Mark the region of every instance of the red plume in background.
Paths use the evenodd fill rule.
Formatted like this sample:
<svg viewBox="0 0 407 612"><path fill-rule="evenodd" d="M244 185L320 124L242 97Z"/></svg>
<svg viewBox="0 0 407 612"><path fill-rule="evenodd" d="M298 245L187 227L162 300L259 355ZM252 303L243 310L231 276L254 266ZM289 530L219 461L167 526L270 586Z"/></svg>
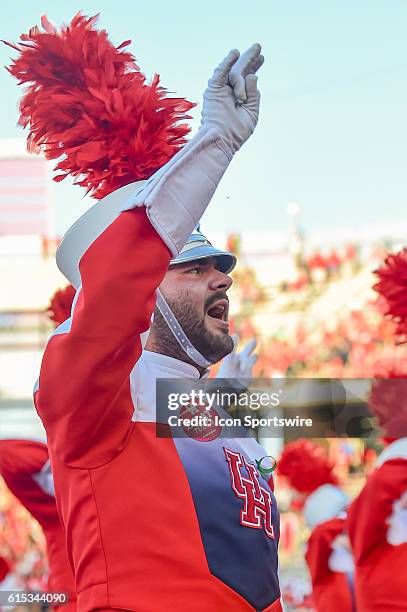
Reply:
<svg viewBox="0 0 407 612"><path fill-rule="evenodd" d="M285 477L292 488L301 493L309 494L324 484L329 484L338 485L338 478L333 474L334 464L327 456L325 450L321 447L308 440L301 439L297 441L291 442L286 445L278 462L277 469L278 474Z"/></svg>
<svg viewBox="0 0 407 612"><path fill-rule="evenodd" d="M162 166L181 148L190 129L186 123L179 123L191 118L186 113L195 105L184 98L167 97L167 91L159 85L159 76L155 75L149 86L130 52L122 50L132 41L125 41L116 48L108 39L106 31L94 29L98 16L87 18L79 13L59 31L43 16L41 20L43 31L36 27L20 37L22 42L16 45L5 43L19 52L18 58L14 60L8 70L20 83L28 86L20 102L20 125L29 127L28 150L32 152L43 151L47 159L60 159L54 170L61 172L53 180L60 181L69 175L96 198L102 198L114 190L136 180L147 179Z"/></svg>
<svg viewBox="0 0 407 612"><path fill-rule="evenodd" d="M75 288L71 285L69 285L63 289L60 289L55 292L51 299L48 307L46 313L51 320L55 322L55 326L58 326L70 317L72 304L75 294Z"/></svg>
<svg viewBox="0 0 407 612"><path fill-rule="evenodd" d="M392 254L387 256L382 267L374 272L378 276L379 280L373 287L380 295L386 305L386 310L385 314L391 317L396 322L396 334L399 338L399 343L403 343L407 342L407 247L396 254Z"/></svg>
<svg viewBox="0 0 407 612"><path fill-rule="evenodd" d="M391 441L395 439L407 436L407 376L406 371L398 371L394 370L386 373L385 377L376 378L373 382L368 400L368 404L371 411L377 418L380 426L384 431L386 441Z"/></svg>

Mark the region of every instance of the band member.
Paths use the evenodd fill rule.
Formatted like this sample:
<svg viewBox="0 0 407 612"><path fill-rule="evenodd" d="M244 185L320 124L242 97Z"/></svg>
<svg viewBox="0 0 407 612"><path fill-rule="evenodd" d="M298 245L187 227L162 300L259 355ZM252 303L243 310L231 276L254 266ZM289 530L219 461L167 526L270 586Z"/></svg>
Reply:
<svg viewBox="0 0 407 612"><path fill-rule="evenodd" d="M108 43L105 33L94 30L94 21L78 17L60 34L43 19L47 34L33 29L11 70L21 81L33 83L22 105L23 120L30 125L32 141L43 145L50 156L67 152L59 166L77 177L99 196L105 196L68 231L57 254L58 266L77 290L70 318L56 329L47 345L35 394L36 406L46 428L57 497L75 573L79 610L116 609L144 611L183 610L190 612L236 610L280 610L277 570L278 517L271 481L263 479L254 462L266 454L253 439L159 437L156 433L155 381L162 377L200 379L210 365L233 351L233 341L228 332L228 291L236 258L213 247L200 232L192 234L229 163L256 127L260 100L256 73L263 62L260 45L253 45L244 55L232 50L216 69L205 91L201 126L196 136L177 152L169 147L175 135L169 130L166 164L156 155L156 173L144 161L154 143L154 134L148 134L148 119L153 124L169 100L162 95L154 113L148 113L149 90L139 72L130 55ZM37 103L49 94L50 79L71 96L58 98L72 107L72 96L78 102L75 117L68 117L65 131L44 116ZM90 95L104 115L83 115ZM119 117L126 120L126 142L117 143ZM78 145L82 127L96 138ZM152 144L139 147L144 127ZM129 138L140 150L130 158ZM147 335L157 298L157 306L148 342ZM76 99L71 87L81 89Z"/></svg>
<svg viewBox="0 0 407 612"><path fill-rule="evenodd" d="M358 609L368 612L391 612L406 609L407 595L407 582L402 570L407 564L407 404L406 400L407 384L406 370L403 364L398 364L394 370L380 374L380 378L374 379L368 401L370 409L376 417L384 435L385 448L377 459L375 468L368 478L364 487L349 509L348 529L355 560L355 583ZM386 312L396 323L395 334L398 341L406 342L406 314L407 294L405 281L407 268L406 261L407 249L386 257L384 263L376 272L379 280L374 286L386 308Z"/></svg>
<svg viewBox="0 0 407 612"><path fill-rule="evenodd" d="M378 419L385 434L385 448L379 456L374 469L360 493L349 507L348 530L355 561L355 578L356 596L358 609L368 612L385 612L405 610L407 599L407 587L404 573L398 569L405 567L407 562L407 437L402 434L407 434L407 379L404 373L390 372L388 378L376 379L373 383L368 406Z"/></svg>
<svg viewBox="0 0 407 612"><path fill-rule="evenodd" d="M354 602L353 571L354 567L349 541L346 532L346 509L350 500L339 487L333 464L328 458L324 449L309 440L299 440L286 445L278 463L278 473L287 479L288 483L304 500L303 513L306 524L311 532L307 545L305 557L311 577L313 602L317 612L351 612L355 611Z"/></svg>

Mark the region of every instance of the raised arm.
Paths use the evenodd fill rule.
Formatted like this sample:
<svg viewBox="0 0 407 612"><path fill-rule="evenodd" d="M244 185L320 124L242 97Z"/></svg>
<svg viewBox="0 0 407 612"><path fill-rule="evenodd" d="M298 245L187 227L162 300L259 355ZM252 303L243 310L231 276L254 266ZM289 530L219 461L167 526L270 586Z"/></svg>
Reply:
<svg viewBox="0 0 407 612"><path fill-rule="evenodd" d="M77 281L81 283L71 318L56 330L47 345L43 360L35 403L46 428L49 443L61 461L75 467L94 467L108 461L123 448L131 422L133 407L128 377L142 351L140 335L148 329L155 304L155 293L167 270L171 257L178 254L209 203L218 184L233 156L253 131L257 123L259 102L255 73L262 63L259 45L254 45L239 59L239 53L233 50L216 69L205 93L201 127L196 136L141 188L139 184L129 185L108 196L86 213L98 217L96 238L85 235L86 215L70 231L65 240L65 255L60 255L60 261L70 269L69 255L80 244L83 251L79 260ZM239 103L229 79L234 83L243 102ZM112 202L115 214L109 218L109 212Z"/></svg>
<svg viewBox="0 0 407 612"><path fill-rule="evenodd" d="M140 334L148 329L155 302L155 291L167 270L171 254L147 218L145 209L139 208L132 211L123 212L92 244L80 260L80 271L83 283L71 318L56 330L47 345L41 368L39 389L35 399L37 408L46 428L49 442L61 460L70 463L90 454L96 462L107 460L110 454L100 440L106 438L108 447L120 450L130 423L133 409L129 387L129 375L142 350Z"/></svg>
<svg viewBox="0 0 407 612"><path fill-rule="evenodd" d="M52 477L49 468L48 446L40 442L30 440L8 439L0 441L0 473L9 489L21 503L40 524L47 522L53 522L57 520L57 512L53 492Z"/></svg>

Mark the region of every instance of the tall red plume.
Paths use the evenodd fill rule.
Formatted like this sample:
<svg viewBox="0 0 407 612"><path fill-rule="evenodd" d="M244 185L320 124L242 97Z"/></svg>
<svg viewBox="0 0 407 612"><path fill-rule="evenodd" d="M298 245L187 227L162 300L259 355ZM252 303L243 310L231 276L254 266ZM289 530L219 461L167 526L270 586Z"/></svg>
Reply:
<svg viewBox="0 0 407 612"><path fill-rule="evenodd" d="M87 18L79 13L59 31L43 16L41 20L43 31L36 27L20 37L22 42L16 45L5 43L20 53L8 69L13 76L28 87L20 102L20 125L29 127L28 150L32 152L43 151L47 159L60 159L54 170L61 172L53 179L59 182L69 175L96 198L101 198L114 190L131 182L148 178L163 165L181 148L190 129L188 125L180 122L191 118L187 113L194 105L186 99L167 97L167 90L160 86L157 74L149 86L131 54L123 49L132 41L125 41L116 48L108 39L106 31L94 29L98 16Z"/></svg>
<svg viewBox="0 0 407 612"><path fill-rule="evenodd" d="M338 480L333 472L334 466L333 462L327 457L325 450L321 447L308 440L301 439L287 444L284 449L277 466L277 470L278 474L285 477L292 488L301 493L309 494L321 486L328 483L338 485Z"/></svg>
<svg viewBox="0 0 407 612"><path fill-rule="evenodd" d="M62 323L70 317L72 304L75 294L75 288L71 285L67 285L64 289L60 289L55 292L51 298L50 303L46 311L46 313L51 320L54 321L56 327Z"/></svg>
<svg viewBox="0 0 407 612"><path fill-rule="evenodd" d="M386 305L386 314L390 316L396 322L396 333L399 338L399 342L403 343L407 342L407 247L399 252L400 253L388 255L384 261L384 265L374 272L380 280L372 287L380 294Z"/></svg>
<svg viewBox="0 0 407 612"><path fill-rule="evenodd" d="M373 382L368 400L368 404L371 411L378 419L380 427L384 430L385 436L389 439L395 439L407 436L407 376L405 368L404 370L395 370L387 372L385 377L376 378Z"/></svg>

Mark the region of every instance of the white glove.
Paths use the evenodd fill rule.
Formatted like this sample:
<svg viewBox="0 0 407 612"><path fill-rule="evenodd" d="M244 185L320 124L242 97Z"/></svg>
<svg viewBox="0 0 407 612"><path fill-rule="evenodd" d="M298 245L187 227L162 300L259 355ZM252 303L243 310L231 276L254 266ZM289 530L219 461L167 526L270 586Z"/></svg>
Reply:
<svg viewBox="0 0 407 612"><path fill-rule="evenodd" d="M239 52L235 50L230 51L214 72L208 83L208 87L204 93L204 101L201 122L201 128L214 128L225 146L224 151L227 155L231 159L253 132L258 121L260 98L260 94L257 88L257 79L256 72L264 62L264 58L260 53L262 47L258 44L254 44L243 54L239 58Z"/></svg>
<svg viewBox="0 0 407 612"><path fill-rule="evenodd" d="M247 101L246 81L245 80L249 74L255 74L264 62L264 56L260 54L261 49L260 45L256 44L250 47L245 53L243 53L232 67L229 74L229 85L233 88L235 97L238 103L242 104Z"/></svg>
<svg viewBox="0 0 407 612"><path fill-rule="evenodd" d="M400 499L393 503L393 511L387 522L389 526L387 533L387 542L394 546L400 545L407 542L407 492L405 492Z"/></svg>
<svg viewBox="0 0 407 612"><path fill-rule="evenodd" d="M258 357L257 353L253 353L257 343L257 341L254 337L248 342L240 353L236 351L239 338L237 335L233 335L234 344L234 348L232 352L224 358L222 363L218 371L216 378L231 378L248 379L252 378L252 369Z"/></svg>
<svg viewBox="0 0 407 612"><path fill-rule="evenodd" d="M174 256L178 254L184 245L189 235L200 220L213 196L216 189L234 154L250 136L256 126L258 118L260 95L257 89L257 78L254 73L259 69L265 59L260 54L261 46L256 44L239 57L239 51L231 51L214 72L204 96L201 126L197 134L166 164L161 168L140 188L131 197L126 193L126 199L121 211L138 206L145 206L151 223L167 245ZM237 103L246 98L244 103Z"/></svg>
<svg viewBox="0 0 407 612"><path fill-rule="evenodd" d="M332 572L349 573L354 572L354 562L348 537L343 534L336 537L332 544L332 552L328 560L328 567Z"/></svg>

